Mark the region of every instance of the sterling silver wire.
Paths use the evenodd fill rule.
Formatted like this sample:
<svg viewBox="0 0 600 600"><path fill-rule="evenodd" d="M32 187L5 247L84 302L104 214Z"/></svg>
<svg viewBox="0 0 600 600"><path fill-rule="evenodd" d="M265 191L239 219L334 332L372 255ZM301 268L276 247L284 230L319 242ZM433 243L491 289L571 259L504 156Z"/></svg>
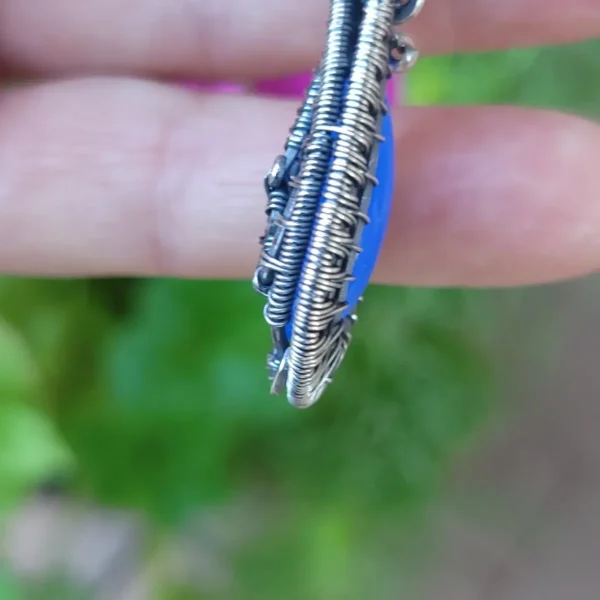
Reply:
<svg viewBox="0 0 600 600"><path fill-rule="evenodd" d="M253 281L254 288L267 297L264 316L272 331L273 349L267 361L273 394L287 389L288 402L299 408L307 408L318 400L345 356L351 339L350 330L356 319L355 312L342 316L347 309L346 296L363 229L368 222L367 213L373 189L378 183L375 177L383 116L386 110L384 88L393 70L405 70L414 64L417 54L409 39L393 32L393 25L402 23L420 11L424 0L331 0L327 40L321 63L314 76L284 149L265 179L268 225L261 240L262 252Z"/></svg>

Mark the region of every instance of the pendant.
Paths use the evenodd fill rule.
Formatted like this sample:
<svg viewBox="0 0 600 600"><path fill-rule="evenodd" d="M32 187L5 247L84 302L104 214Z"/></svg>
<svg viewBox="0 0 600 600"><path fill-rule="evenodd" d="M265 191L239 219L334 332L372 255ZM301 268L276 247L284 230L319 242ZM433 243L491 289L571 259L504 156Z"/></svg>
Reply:
<svg viewBox="0 0 600 600"><path fill-rule="evenodd" d="M265 178L267 227L260 241L263 250L253 280L253 287L267 298L263 316L271 329L273 348L266 361L273 393L286 392L289 403L298 408L308 408L319 399L343 360L349 345L357 307L368 284L382 246L390 214L394 183L394 151L392 122L386 99L386 86L393 73L411 68L419 56L411 41L393 28L419 13L424 0L330 0L329 24L325 49L284 148Z"/></svg>

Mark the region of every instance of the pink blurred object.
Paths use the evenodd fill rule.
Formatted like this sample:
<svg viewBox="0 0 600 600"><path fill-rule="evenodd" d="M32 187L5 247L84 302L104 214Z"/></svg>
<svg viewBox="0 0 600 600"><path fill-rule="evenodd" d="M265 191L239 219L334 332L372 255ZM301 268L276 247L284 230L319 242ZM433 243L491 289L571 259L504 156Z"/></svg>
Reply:
<svg viewBox="0 0 600 600"><path fill-rule="evenodd" d="M312 78L312 73L306 73L293 75L282 78L265 80L257 82L254 86L254 90L261 95L266 95L284 97L302 97L309 86Z"/></svg>
<svg viewBox="0 0 600 600"><path fill-rule="evenodd" d="M305 73L291 76L279 79L261 81L255 84L254 88L259 94L283 97L302 97L310 84L313 73ZM390 104L394 106L396 99L396 85L394 80L390 80L387 91Z"/></svg>
<svg viewBox="0 0 600 600"><path fill-rule="evenodd" d="M293 98L300 98L304 96L306 90L310 84L312 73L304 73L289 76L277 79L270 79L257 82L252 86L253 90L260 95ZM184 84L191 89L211 91L218 93L241 93L247 90L246 86L224 82L211 83L197 82L188 82ZM391 79L388 85L388 98L391 106L395 105L397 98L397 90L395 81Z"/></svg>

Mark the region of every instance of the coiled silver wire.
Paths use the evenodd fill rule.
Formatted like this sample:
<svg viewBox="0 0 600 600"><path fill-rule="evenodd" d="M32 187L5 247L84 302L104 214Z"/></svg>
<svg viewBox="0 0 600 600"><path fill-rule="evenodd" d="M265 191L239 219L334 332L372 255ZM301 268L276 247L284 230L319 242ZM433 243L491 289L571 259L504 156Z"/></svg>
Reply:
<svg viewBox="0 0 600 600"><path fill-rule="evenodd" d="M347 307L345 299L363 228L368 223L367 212L375 177L382 116L385 110L385 86L393 67L412 66L414 55L407 39L393 35L392 26L419 11L424 0L331 0L327 42L321 65L314 77L286 144L284 155L279 157L266 179L268 226L262 239L263 251L254 279L254 287L267 297L265 319L271 327L274 346L267 362L275 393L287 386L288 401L296 407L309 407L320 397L343 358L350 342L350 330L357 317L353 313L341 318Z"/></svg>
<svg viewBox="0 0 600 600"><path fill-rule="evenodd" d="M338 119L344 93L344 86L350 68L352 48L352 33L360 0L332 0L327 44L320 69L320 86L312 110L312 128L304 141L303 154L298 175L290 182L291 192L278 258L281 265L268 292L268 302L265 309L265 318L272 328L284 328L291 316L298 280L313 226L313 218L327 172L329 158L333 142L327 128L335 124Z"/></svg>
<svg viewBox="0 0 600 600"><path fill-rule="evenodd" d="M359 251L355 240L361 206L361 196L367 181L371 150L375 142L379 117L383 109L384 88L389 69L390 40L396 5L393 0L366 0L343 110L336 126L332 128L338 135L323 192L324 200L314 223L312 239L307 250L303 274L299 284L289 359L288 393L294 406L304 407L316 402L316 391L322 388L322 380L330 377L330 371L340 363L349 342L349 328L343 320L334 321L335 313L341 313L345 307L340 295L350 258ZM340 276L332 279L331 274Z"/></svg>
<svg viewBox="0 0 600 600"><path fill-rule="evenodd" d="M268 218L268 224L266 232L261 241L263 248L260 265L255 276L254 287L264 295L268 295L268 290L274 276L274 270L280 270L284 267L276 261L283 232L284 217L290 198L289 179L296 176L299 167L300 155L304 142L311 130L313 107L320 88L321 80L320 73L315 73L306 95L306 99L300 109L285 146L285 153L277 158L274 166L265 178L265 187L268 199L266 211Z"/></svg>

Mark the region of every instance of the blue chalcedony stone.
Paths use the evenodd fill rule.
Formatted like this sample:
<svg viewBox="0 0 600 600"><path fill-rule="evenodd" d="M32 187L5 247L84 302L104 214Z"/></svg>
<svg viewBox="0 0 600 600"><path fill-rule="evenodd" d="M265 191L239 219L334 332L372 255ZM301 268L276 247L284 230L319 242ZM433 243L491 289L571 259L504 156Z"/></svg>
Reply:
<svg viewBox="0 0 600 600"><path fill-rule="evenodd" d="M390 112L382 117L382 134L386 141L379 143L378 162L375 175L379 183L373 189L367 214L370 220L369 224L364 226L359 245L364 250L357 256L352 273L355 279L349 286L347 298L348 306L344 314L350 313L355 307L368 285L382 247L390 216L393 198L394 178L394 146L392 120Z"/></svg>
<svg viewBox="0 0 600 600"><path fill-rule="evenodd" d="M356 278L349 284L346 300L348 306L342 314L343 318L353 311L368 285L383 243L391 211L394 182L394 145L391 113L387 112L382 118L382 126L381 133L385 140L379 143L378 160L375 175L379 183L373 189L367 214L369 218L369 224L364 226L359 245L363 250L357 257L351 274ZM288 340L291 338L296 307L294 302L291 319L285 329Z"/></svg>

